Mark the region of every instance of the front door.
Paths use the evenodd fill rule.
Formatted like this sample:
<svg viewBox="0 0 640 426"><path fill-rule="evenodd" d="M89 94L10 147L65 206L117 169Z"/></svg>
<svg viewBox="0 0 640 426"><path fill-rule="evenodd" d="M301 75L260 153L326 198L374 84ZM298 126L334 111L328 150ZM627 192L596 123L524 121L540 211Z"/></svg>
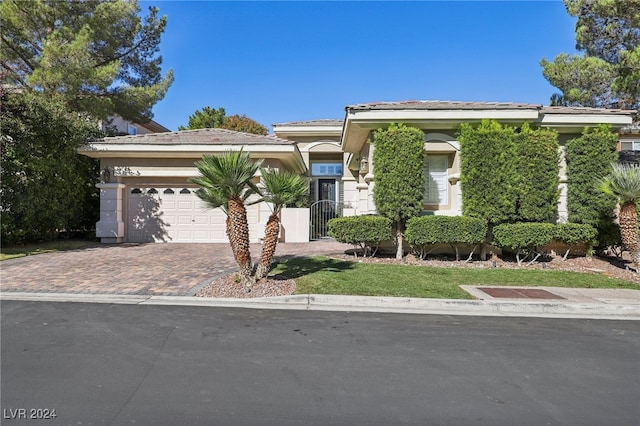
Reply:
<svg viewBox="0 0 640 426"><path fill-rule="evenodd" d="M332 201L336 201L336 179L318 179L318 196L316 201L328 200Z"/></svg>

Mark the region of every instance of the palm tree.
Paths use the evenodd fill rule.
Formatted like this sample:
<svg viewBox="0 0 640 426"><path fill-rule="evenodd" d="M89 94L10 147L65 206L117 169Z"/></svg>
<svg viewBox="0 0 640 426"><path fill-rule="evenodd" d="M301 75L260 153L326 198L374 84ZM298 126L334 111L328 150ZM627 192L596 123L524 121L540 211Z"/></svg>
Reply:
<svg viewBox="0 0 640 426"><path fill-rule="evenodd" d="M252 272L253 266L251 261L247 215L245 204L248 198L255 194L260 194L259 188L251 181L261 165L262 161L253 161L248 154L241 151L228 151L219 156L204 155L202 159L195 164L201 176L188 180L202 187L195 193L211 208L222 208L227 215L226 230L235 259L240 269L239 273L241 281L248 292L255 282Z"/></svg>
<svg viewBox="0 0 640 426"><path fill-rule="evenodd" d="M256 274L256 281L266 277L270 269L275 252L278 239L280 232L280 213L283 207L294 205L306 199L308 192L308 182L304 177L287 171L272 171L261 169L262 178L262 182L265 188L262 200L272 204L273 210L267 222L265 230L265 234L260 261L257 267Z"/></svg>
<svg viewBox="0 0 640 426"><path fill-rule="evenodd" d="M616 164L614 163L610 174L599 180L599 184L600 188L603 192L617 197L620 206L619 217L619 224L622 242L625 247L631 254L633 262L637 272L640 272L640 240L638 233L637 203L640 198L640 166L627 164Z"/></svg>

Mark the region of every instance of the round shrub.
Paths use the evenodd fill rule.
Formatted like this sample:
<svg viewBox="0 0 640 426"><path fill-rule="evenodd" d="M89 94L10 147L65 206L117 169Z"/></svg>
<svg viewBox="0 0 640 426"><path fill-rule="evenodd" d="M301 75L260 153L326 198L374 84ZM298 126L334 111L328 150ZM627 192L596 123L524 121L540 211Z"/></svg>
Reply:
<svg viewBox="0 0 640 426"><path fill-rule="evenodd" d="M420 252L422 258L428 245L441 244L448 244L453 246L456 250L456 259L459 260L458 246L462 244L474 245L482 243L486 237L487 229L486 221L476 218L461 216L424 216L412 218L408 221L405 236L408 242Z"/></svg>
<svg viewBox="0 0 640 426"><path fill-rule="evenodd" d="M536 252L536 248L543 246L551 242L554 238L556 234L556 228L554 224L548 223L517 223L513 224L503 224L496 226L493 230L493 242L495 246L517 252L515 253L519 264L521 260L519 256L521 252L528 253Z"/></svg>
<svg viewBox="0 0 640 426"><path fill-rule="evenodd" d="M385 217L372 215L365 215L361 216L350 216L331 219L328 223L328 235L340 242L356 245L363 249L364 255L374 255L381 242L391 239L392 235L391 226L391 220Z"/></svg>

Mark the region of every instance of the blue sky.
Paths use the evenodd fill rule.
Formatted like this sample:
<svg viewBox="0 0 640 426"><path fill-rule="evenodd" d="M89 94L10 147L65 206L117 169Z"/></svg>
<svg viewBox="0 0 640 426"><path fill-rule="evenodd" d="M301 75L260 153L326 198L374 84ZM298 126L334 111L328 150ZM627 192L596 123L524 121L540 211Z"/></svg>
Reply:
<svg viewBox="0 0 640 426"><path fill-rule="evenodd" d="M155 120L173 130L187 124L189 115L205 106L224 107L228 115L244 114L270 128L272 123L327 118L344 118L344 107L349 104L380 101L421 100L504 101L547 104L555 89L543 78L539 62L541 58L552 59L561 52L575 53L575 19L567 14L562 1L508 1L312 2L274 2L162 1L140 2L142 9L155 4L169 19L160 47L164 69L174 69L175 80L166 97L154 107Z"/></svg>

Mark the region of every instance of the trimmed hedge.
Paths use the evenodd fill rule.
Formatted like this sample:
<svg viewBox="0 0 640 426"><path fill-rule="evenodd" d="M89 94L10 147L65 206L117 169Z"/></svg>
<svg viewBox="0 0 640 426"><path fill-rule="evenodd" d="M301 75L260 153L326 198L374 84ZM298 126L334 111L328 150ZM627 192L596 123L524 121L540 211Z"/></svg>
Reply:
<svg viewBox="0 0 640 426"><path fill-rule="evenodd" d="M476 245L482 243L485 239L487 231L487 225L485 220L476 218L461 216L424 216L412 218L408 221L405 236L410 245L416 250L422 259L426 256L428 246L438 244L449 244L456 250L456 260L460 260L458 246L462 244L471 245Z"/></svg>
<svg viewBox="0 0 640 426"><path fill-rule="evenodd" d="M584 244L586 250L589 252L598 239L598 230L591 225L574 223L561 223L556 225L556 232L555 239L567 245L568 247L562 259L566 260L572 248L579 244Z"/></svg>
<svg viewBox="0 0 640 426"><path fill-rule="evenodd" d="M598 234L596 229L590 225L573 223L561 223L556 225L548 223L517 223L515 224L503 224L494 228L494 237L493 242L495 246L505 249L515 251L518 263L522 263L519 257L520 253L526 253L525 259L528 255L536 253L536 259L542 254L537 252L537 248L548 244L555 240L570 246L564 256L565 260L572 247L583 243L588 251L597 239Z"/></svg>
<svg viewBox="0 0 640 426"><path fill-rule="evenodd" d="M422 130L401 124L390 124L387 129L378 129L373 132L373 171L375 175L375 186L373 192L373 197L378 214L388 218L392 221L396 234L396 241L397 247L396 258L401 260L403 252L403 234L407 220L418 214L422 208L422 199L425 191L424 148L424 134Z"/></svg>
<svg viewBox="0 0 640 426"><path fill-rule="evenodd" d="M519 179L518 173L514 159L518 158L515 128L507 126L503 126L494 120L484 120L477 126L465 123L460 126L458 136L461 146L460 159L463 215L484 219L492 225L516 219L516 209L519 189L517 183Z"/></svg>
<svg viewBox="0 0 640 426"><path fill-rule="evenodd" d="M362 216L352 216L335 218L328 221L328 235L340 242L352 244L361 248L365 257L375 255L381 242L392 239L391 220L385 217L372 215L364 215Z"/></svg>
<svg viewBox="0 0 640 426"><path fill-rule="evenodd" d="M553 220L557 213L557 205L559 197L559 165L560 157L559 153L558 132L548 129L531 129L528 123L524 123L516 137L518 154L515 159L518 176L518 181L517 185L519 190L516 217L516 221L527 222L547 222Z"/></svg>
<svg viewBox="0 0 640 426"><path fill-rule="evenodd" d="M555 239L569 245L574 245L579 244L592 245L597 239L598 234L596 229L592 225L573 223L561 223L556 225Z"/></svg>
<svg viewBox="0 0 640 426"><path fill-rule="evenodd" d="M518 264L525 260L531 254L536 254L535 261L541 254L537 252L537 248L545 245L551 243L556 234L556 225L549 223L516 223L512 224L502 224L493 228L493 244L497 247L510 250L515 251ZM520 253L525 253L525 258L520 259Z"/></svg>
<svg viewBox="0 0 640 426"><path fill-rule="evenodd" d="M610 170L610 164L617 161L618 155L616 148L618 141L618 135L610 130L609 126L602 125L592 129L586 128L580 137L566 142L566 157L568 184L567 198L569 222L590 224L599 230L599 246L607 246L607 240L611 239L609 223L614 221L614 211L617 201L615 197L601 192L595 182L607 175Z"/></svg>

